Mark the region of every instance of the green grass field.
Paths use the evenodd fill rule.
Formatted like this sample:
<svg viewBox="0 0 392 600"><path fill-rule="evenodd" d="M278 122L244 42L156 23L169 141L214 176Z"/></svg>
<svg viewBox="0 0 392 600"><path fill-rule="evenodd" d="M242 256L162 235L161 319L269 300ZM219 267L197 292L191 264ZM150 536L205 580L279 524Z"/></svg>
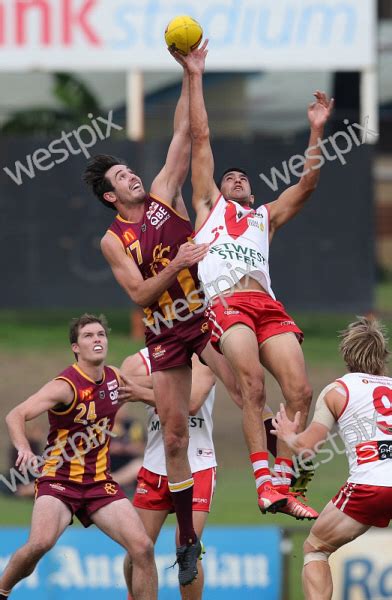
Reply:
<svg viewBox="0 0 392 600"><path fill-rule="evenodd" d="M290 567L285 600L300 600L302 596L300 577L302 565L302 544L310 527L309 522L299 522L284 515L262 516L257 508L253 479L246 458L236 468L224 457L224 447L218 459L222 464L218 472L218 484L212 512L209 519L210 524L267 525L273 524L289 530L293 543L290 553ZM24 361L28 364L30 358L39 355L43 363L54 355L63 360L70 361L67 333L69 319L83 311L58 311L0 311L0 355L11 362L17 360L23 367ZM345 327L355 315L294 315L305 333L304 353L307 363L315 373L318 369L323 373L326 368L339 374L344 370L337 351L337 332ZM309 500L313 507L320 511L345 480L347 469L344 456L338 456L331 462L320 467L317 471L309 490ZM109 363L119 365L125 356L140 347L140 343L132 341L129 335L129 312L99 309L97 313L104 312L108 317L111 328ZM32 506L30 501L0 496L0 525L28 525ZM386 313L391 296L391 285L378 291L378 304L388 318L385 320L390 332L392 328L391 313ZM9 399L13 404L21 399ZM4 377L8 372L4 366Z"/></svg>

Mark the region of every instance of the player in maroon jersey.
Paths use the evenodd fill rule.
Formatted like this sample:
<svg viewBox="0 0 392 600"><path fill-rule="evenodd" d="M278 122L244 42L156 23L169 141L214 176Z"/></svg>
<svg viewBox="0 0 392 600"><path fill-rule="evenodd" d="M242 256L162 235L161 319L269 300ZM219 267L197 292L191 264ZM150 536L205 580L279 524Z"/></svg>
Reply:
<svg viewBox="0 0 392 600"><path fill-rule="evenodd" d="M177 551L180 585L188 585L197 575L197 560L201 552L201 546L193 528L192 517L192 493L193 481L187 455L188 439L188 421L191 380L191 355L196 352L224 381L235 395L234 379L227 365L209 343L208 321L204 315L204 297L200 291L196 265L205 255L208 250L207 244L195 245L189 241L193 231L182 196L182 186L189 170L191 146L189 126L189 76L184 72L182 91L176 110L174 121L174 133L163 168L152 182L151 191L147 193L139 176L130 169L127 164L116 157L102 155L91 158L84 175L85 181L104 205L119 212L102 240L101 247L116 279L133 301L145 309L146 341L151 360L153 383L157 407L163 428L168 477L180 531L180 545Z"/></svg>
<svg viewBox="0 0 392 600"><path fill-rule="evenodd" d="M0 598L7 598L16 584L32 573L37 563L54 545L61 534L72 521L74 514L86 528L93 523L124 548L133 557L132 588L134 597L140 600L155 600L157 596L157 577L152 543L145 531L140 518L120 487L112 478L110 472L109 447L115 415L120 405L118 398L119 377L115 369L104 365L108 344L106 322L104 318L85 314L71 323L70 342L77 361L9 413L6 420L12 442L18 451L16 466L21 470L40 466L36 487L36 496L29 539L11 558L0 579ZM25 433L25 422L37 417L48 411L50 429L44 457L34 457ZM125 571L125 577L131 589L131 574Z"/></svg>

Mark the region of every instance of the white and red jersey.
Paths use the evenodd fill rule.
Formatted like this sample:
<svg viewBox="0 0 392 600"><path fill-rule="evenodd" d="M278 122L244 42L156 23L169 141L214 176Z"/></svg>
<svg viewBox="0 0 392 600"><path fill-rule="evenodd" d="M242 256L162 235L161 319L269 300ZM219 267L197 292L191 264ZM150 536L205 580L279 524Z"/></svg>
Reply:
<svg viewBox="0 0 392 600"><path fill-rule="evenodd" d="M337 380L346 391L346 404L337 422L340 434L345 444L349 464L350 474L348 482L361 484L392 487L392 379L388 377L357 373L350 373Z"/></svg>
<svg viewBox="0 0 392 600"><path fill-rule="evenodd" d="M247 275L258 281L271 297L275 299L271 286L269 271L269 214L266 204L256 209L244 207L234 201L227 200L221 195L216 202L209 216L202 226L194 236L196 243L208 243L210 247L207 255L199 264L198 274L203 286L206 296L210 299L233 287L242 278Z"/></svg>
<svg viewBox="0 0 392 600"><path fill-rule="evenodd" d="M215 399L215 384L211 389L204 403L197 413L193 416L189 415L189 438L188 457L192 474L193 473L217 466L212 435L213 429L212 413ZM167 476L163 439L159 417L155 408L151 406L147 406L148 415L147 430L147 442L144 455L143 463L143 467L148 470L159 475ZM151 367L147 348L143 348L140 352L146 366L148 374L151 374Z"/></svg>

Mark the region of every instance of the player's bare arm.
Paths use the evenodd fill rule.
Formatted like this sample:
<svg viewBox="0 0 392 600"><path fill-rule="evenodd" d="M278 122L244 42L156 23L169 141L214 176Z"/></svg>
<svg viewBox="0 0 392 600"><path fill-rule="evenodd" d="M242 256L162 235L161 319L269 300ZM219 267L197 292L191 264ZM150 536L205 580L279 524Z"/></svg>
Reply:
<svg viewBox="0 0 392 600"><path fill-rule="evenodd" d="M182 199L181 189L186 179L189 170L191 150L191 141L189 125L189 76L186 70L184 70L181 95L176 108L174 119L174 131L172 140L167 155L165 165L153 181L151 188L151 193L155 194L172 206L186 218L188 218L187 210Z"/></svg>
<svg viewBox="0 0 392 600"><path fill-rule="evenodd" d="M184 63L189 74L190 82L190 125L192 141L192 168L193 206L196 212L196 230L204 223L210 212L214 202L218 197L220 193L214 181L214 161L210 141L208 118L203 95L203 84L202 80L207 53L208 39L202 46L181 59Z"/></svg>
<svg viewBox="0 0 392 600"><path fill-rule="evenodd" d="M331 115L334 105L334 99L329 99L324 92L316 91L314 95L317 100L308 106L308 116L310 124L310 137L308 147L305 153L306 160L303 169L303 174L297 184L291 186L280 195L277 200L268 205L270 213L270 239L272 239L274 232L297 214L302 208L313 192L316 188L320 177L320 169L322 162L322 149L319 143L323 137L325 125Z"/></svg>
<svg viewBox="0 0 392 600"><path fill-rule="evenodd" d="M152 388L143 385L132 378L127 377L124 373L121 373L121 384L118 389L119 395L118 397L121 402L142 402L151 406L155 406L155 398L154 393Z"/></svg>
<svg viewBox="0 0 392 600"><path fill-rule="evenodd" d="M157 300L173 283L181 270L197 263L204 258L208 250L208 245L204 244L196 245L188 242L180 246L179 250L175 258L156 276L144 280L138 268L131 257L126 254L124 250L115 237L108 233L101 239L101 248L104 255L109 264L116 279L121 286L131 299L140 306L147 307Z"/></svg>
<svg viewBox="0 0 392 600"><path fill-rule="evenodd" d="M213 373L210 368L202 364L195 354L192 359L192 384L189 411L190 415L196 415L206 400L213 386L216 382L216 377Z"/></svg>
<svg viewBox="0 0 392 600"><path fill-rule="evenodd" d="M27 465L34 457L28 440L26 434L26 422L31 420L50 410L62 405L68 405L72 403L74 399L74 393L69 384L63 380L53 380L45 385L36 393L10 411L5 418L11 440L18 453L16 463L16 467L21 469Z"/></svg>

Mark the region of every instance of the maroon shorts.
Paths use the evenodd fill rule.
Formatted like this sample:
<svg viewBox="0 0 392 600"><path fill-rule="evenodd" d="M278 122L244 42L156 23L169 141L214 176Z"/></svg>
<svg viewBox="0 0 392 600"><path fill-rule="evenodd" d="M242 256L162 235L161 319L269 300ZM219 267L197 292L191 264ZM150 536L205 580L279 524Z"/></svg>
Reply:
<svg viewBox="0 0 392 600"><path fill-rule="evenodd" d="M136 491L133 500L133 505L137 508L148 510L168 510L171 514L175 512L171 494L168 485L168 477L154 473L142 467L138 474ZM216 468L213 467L193 473L194 484L193 493L193 511L210 512L211 503L215 488L216 476Z"/></svg>
<svg viewBox="0 0 392 600"><path fill-rule="evenodd" d="M210 333L208 323L208 318L202 313L198 314L193 314L188 320L182 321L175 321L173 327L168 327L164 324L161 325L161 332L157 334L146 328L146 345L149 351L149 355L151 363L151 371L155 372L186 365L191 367L191 357L195 352L199 357L210 339Z"/></svg>
<svg viewBox="0 0 392 600"><path fill-rule="evenodd" d="M86 528L92 524L91 516L95 511L112 502L126 498L125 494L117 483L112 480L107 480L90 483L77 483L66 480L51 480L47 479L36 479L36 499L42 496L48 495L57 498L63 502Z"/></svg>
<svg viewBox="0 0 392 600"><path fill-rule="evenodd" d="M211 335L211 342L215 349L220 351L220 339L224 332L234 325L239 323L244 324L253 330L260 345L270 337L283 333L294 332L301 344L303 339L303 334L290 316L286 312L283 305L265 293L254 291L256 292L240 292L227 296L223 296L214 300L209 312Z"/></svg>
<svg viewBox="0 0 392 600"><path fill-rule="evenodd" d="M360 484L347 482L336 495L332 500L333 504L341 511L360 523L371 526L380 527L387 527L392 519L392 487Z"/></svg>

